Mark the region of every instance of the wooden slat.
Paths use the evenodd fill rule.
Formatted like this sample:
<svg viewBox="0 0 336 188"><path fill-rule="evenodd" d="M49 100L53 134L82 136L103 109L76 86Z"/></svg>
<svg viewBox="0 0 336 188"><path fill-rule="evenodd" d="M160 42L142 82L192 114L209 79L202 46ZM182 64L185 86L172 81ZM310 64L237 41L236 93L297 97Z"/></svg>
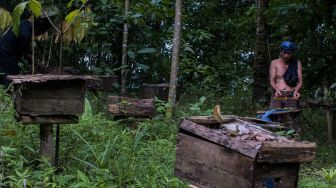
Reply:
<svg viewBox="0 0 336 188"><path fill-rule="evenodd" d="M214 167L209 167L203 163L205 162L180 156L179 160L176 161L175 166L175 175L188 182L200 188L231 188L235 187L244 188L251 188L253 184L249 181L240 177L231 174L227 172Z"/></svg>
<svg viewBox="0 0 336 188"><path fill-rule="evenodd" d="M292 163L305 162L310 162L314 159L316 151L316 145L315 143L303 142L263 142L261 149L260 147L260 151L258 154L257 161L260 162L281 163L290 162L288 163L294 162Z"/></svg>
<svg viewBox="0 0 336 188"><path fill-rule="evenodd" d="M49 83L51 82L46 83L36 84L32 84L27 88L22 88L21 90L22 96L22 100L29 99L80 99L84 98L85 93L84 89L84 85L79 82L65 82L63 81L59 83Z"/></svg>
<svg viewBox="0 0 336 188"><path fill-rule="evenodd" d="M238 152L249 157L254 158L255 158L261 145L261 142L255 141L242 141L237 138L232 137L218 132L215 130L213 130L197 124L189 120L185 119L181 122L180 128L183 130L191 133L201 137L205 139L216 143Z"/></svg>
<svg viewBox="0 0 336 188"><path fill-rule="evenodd" d="M83 113L84 107L83 101L79 100L67 99L27 99L21 102L21 108L20 113L22 114L35 116L40 115L80 115Z"/></svg>
<svg viewBox="0 0 336 188"><path fill-rule="evenodd" d="M6 77L14 83L14 84L31 83L39 83L52 81L69 80L85 80L96 79L90 76L71 75L47 74L36 74L34 75L9 75Z"/></svg>
<svg viewBox="0 0 336 188"><path fill-rule="evenodd" d="M206 125L204 126L209 125L218 124L219 126L219 122L211 116L191 116L193 117L189 117L185 118L197 124ZM222 116L223 122L224 123L226 123L234 121L234 118L230 116Z"/></svg>
<svg viewBox="0 0 336 188"><path fill-rule="evenodd" d="M246 117L242 117L231 115L223 115L221 116L223 121L222 123L228 123L239 120L239 121L243 121L250 124L259 126L267 130L275 131L284 129L286 127L280 126L280 123L272 122L267 122L259 119ZM215 119L211 116L194 116L185 118L197 124L203 125L209 127L219 127L220 123Z"/></svg>
<svg viewBox="0 0 336 188"><path fill-rule="evenodd" d="M18 120L25 124L71 124L78 123L79 121L79 117L77 116L33 116L23 115L19 117Z"/></svg>
<svg viewBox="0 0 336 188"><path fill-rule="evenodd" d="M219 145L215 144L190 136L184 134L178 133L177 138L176 155L176 160L179 160L185 158L193 159L197 160L202 161L205 166L209 167L213 167L227 172L233 175L241 177L250 181L253 181L254 159L241 154Z"/></svg>

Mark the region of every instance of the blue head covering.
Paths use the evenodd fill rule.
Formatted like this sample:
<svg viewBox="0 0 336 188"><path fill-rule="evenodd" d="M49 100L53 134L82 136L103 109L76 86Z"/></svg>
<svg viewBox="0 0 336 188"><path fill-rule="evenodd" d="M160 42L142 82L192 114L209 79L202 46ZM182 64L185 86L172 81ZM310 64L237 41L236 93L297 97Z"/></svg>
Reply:
<svg viewBox="0 0 336 188"><path fill-rule="evenodd" d="M282 51L289 52L294 52L296 49L296 47L294 43L290 41L285 41L281 43L280 48Z"/></svg>

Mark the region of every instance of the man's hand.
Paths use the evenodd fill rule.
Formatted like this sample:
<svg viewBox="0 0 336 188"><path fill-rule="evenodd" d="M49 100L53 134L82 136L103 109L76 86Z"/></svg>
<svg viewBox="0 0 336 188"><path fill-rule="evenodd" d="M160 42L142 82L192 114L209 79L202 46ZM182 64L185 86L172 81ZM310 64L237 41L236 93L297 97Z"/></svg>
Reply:
<svg viewBox="0 0 336 188"><path fill-rule="evenodd" d="M275 96L278 97L282 96L282 95L281 91L277 89L276 91L275 89Z"/></svg>
<svg viewBox="0 0 336 188"><path fill-rule="evenodd" d="M295 90L293 94L293 98L296 99L298 99L300 97L300 93L299 92Z"/></svg>

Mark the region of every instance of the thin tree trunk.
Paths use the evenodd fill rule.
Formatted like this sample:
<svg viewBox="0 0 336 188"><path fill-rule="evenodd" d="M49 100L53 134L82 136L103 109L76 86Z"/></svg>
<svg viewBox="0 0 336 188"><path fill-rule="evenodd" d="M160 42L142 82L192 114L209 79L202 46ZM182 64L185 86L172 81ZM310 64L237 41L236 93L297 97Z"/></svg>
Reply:
<svg viewBox="0 0 336 188"><path fill-rule="evenodd" d="M122 53L122 57L121 66L124 67L127 65L127 49L128 31L128 21L127 19L129 7L129 0L125 0L125 18L126 20L124 24L123 36ZM125 95L126 93L126 83L127 73L125 68L122 68L121 73L121 95Z"/></svg>
<svg viewBox="0 0 336 188"><path fill-rule="evenodd" d="M173 46L172 61L171 65L170 80L169 88L168 103L169 105L166 111L166 116L170 118L173 116L175 108L176 100L176 93L178 82L178 67L180 50L181 40L181 24L182 4L182 0L176 0L175 9L174 31Z"/></svg>
<svg viewBox="0 0 336 188"><path fill-rule="evenodd" d="M265 11L268 9L269 4L269 0L257 0L257 12L256 23L257 25L256 30L255 53L255 59L253 67L254 72L253 76L254 78L253 89L253 93L252 100L257 103L266 104L267 98L267 89L269 84L268 75L268 69L270 62L269 62L267 42L267 25L266 20L264 16Z"/></svg>
<svg viewBox="0 0 336 188"><path fill-rule="evenodd" d="M331 143L334 141L333 133L334 131L333 118L334 120L333 114L329 108L326 112L327 121L328 137L328 142Z"/></svg>

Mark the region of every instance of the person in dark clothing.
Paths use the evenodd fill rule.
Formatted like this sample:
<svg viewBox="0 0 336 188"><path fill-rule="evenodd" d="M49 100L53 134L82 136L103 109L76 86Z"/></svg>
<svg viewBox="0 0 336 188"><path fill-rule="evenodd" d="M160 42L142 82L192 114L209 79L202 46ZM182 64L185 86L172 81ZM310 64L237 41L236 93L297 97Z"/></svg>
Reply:
<svg viewBox="0 0 336 188"><path fill-rule="evenodd" d="M29 20L30 15L28 11L24 11L24 12L21 16L19 31L18 36L14 33L12 27L5 32L0 39L0 84L4 85L5 87L9 87L10 81L5 77L8 75L15 75L20 74L20 69L18 63L22 57L31 62L31 57L30 50L32 39L32 24ZM36 19L34 26L34 35L37 36L42 34L46 32L50 28L50 24L46 18L40 18L42 17Z"/></svg>

